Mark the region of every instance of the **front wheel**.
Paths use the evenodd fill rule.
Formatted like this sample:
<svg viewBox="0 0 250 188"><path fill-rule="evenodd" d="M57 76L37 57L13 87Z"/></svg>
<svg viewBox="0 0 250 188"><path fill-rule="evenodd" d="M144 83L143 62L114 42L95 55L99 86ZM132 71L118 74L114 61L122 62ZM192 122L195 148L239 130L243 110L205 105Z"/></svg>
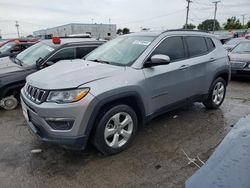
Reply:
<svg viewBox="0 0 250 188"><path fill-rule="evenodd" d="M94 131L95 131L93 137L93 142L97 149L103 153L109 155L118 153L126 149L130 144L134 138L137 130L138 123L137 116L133 109L130 106L126 105L117 105L106 110L100 118Z"/></svg>
<svg viewBox="0 0 250 188"><path fill-rule="evenodd" d="M211 109L217 109L223 102L225 97L226 91L226 83L224 79L220 77L216 79L212 84L209 95L206 101L203 102L206 108Z"/></svg>

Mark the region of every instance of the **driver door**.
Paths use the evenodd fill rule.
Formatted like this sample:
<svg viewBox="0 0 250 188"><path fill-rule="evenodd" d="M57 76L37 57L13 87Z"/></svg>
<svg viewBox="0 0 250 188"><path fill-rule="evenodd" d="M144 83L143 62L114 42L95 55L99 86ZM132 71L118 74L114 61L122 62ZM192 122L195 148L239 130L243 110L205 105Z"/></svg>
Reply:
<svg viewBox="0 0 250 188"><path fill-rule="evenodd" d="M163 40L156 48L152 53L149 59L155 54L159 54L168 55L170 58L170 64L157 66L152 67L143 69L146 78L145 82L150 99L149 104L149 108L151 113L155 113L159 111L165 107L170 107L169 104L174 106L179 105L176 103L181 103L186 102L189 95L190 80L188 58L187 60L187 55L182 37L176 36L172 36L174 37L169 37Z"/></svg>

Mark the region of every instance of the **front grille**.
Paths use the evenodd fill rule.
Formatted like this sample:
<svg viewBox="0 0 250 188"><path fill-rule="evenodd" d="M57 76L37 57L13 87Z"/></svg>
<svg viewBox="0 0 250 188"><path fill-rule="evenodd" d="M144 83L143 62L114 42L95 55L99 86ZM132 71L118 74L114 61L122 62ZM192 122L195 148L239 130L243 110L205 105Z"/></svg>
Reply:
<svg viewBox="0 0 250 188"><path fill-rule="evenodd" d="M42 103L45 100L46 96L46 91L41 89L39 89L30 85L26 84L25 89L25 93L26 97L30 99L32 101L38 104Z"/></svg>
<svg viewBox="0 0 250 188"><path fill-rule="evenodd" d="M244 62L231 62L231 67L235 69L243 69L246 65L246 63Z"/></svg>

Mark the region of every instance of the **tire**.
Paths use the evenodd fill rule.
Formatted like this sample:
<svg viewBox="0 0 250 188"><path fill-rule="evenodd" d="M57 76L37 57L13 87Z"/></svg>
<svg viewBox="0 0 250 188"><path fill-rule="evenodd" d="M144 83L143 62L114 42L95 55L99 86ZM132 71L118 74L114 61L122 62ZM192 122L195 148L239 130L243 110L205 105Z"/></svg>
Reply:
<svg viewBox="0 0 250 188"><path fill-rule="evenodd" d="M9 111L10 110L14 110L18 105L18 99L13 95L6 97L1 100L0 102L0 106L4 109Z"/></svg>
<svg viewBox="0 0 250 188"><path fill-rule="evenodd" d="M206 108L211 109L215 109L219 108L222 103L223 103L226 93L226 83L224 79L220 77L213 81L213 82L210 89L208 97L203 103Z"/></svg>
<svg viewBox="0 0 250 188"><path fill-rule="evenodd" d="M135 137L138 125L138 119L136 114L134 110L130 106L121 104L106 109L98 119L94 132L92 139L92 142L97 149L101 152L106 155L110 155L118 153L128 148ZM124 122L124 125L121 124ZM126 123L125 121L126 118Z"/></svg>

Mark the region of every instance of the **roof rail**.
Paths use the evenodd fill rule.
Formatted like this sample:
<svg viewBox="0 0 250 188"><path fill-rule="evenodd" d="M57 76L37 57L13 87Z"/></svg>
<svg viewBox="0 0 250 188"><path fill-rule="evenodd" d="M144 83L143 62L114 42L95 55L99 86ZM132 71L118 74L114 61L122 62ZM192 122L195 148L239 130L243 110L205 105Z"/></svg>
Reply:
<svg viewBox="0 0 250 188"><path fill-rule="evenodd" d="M183 29L169 29L171 30L166 30L161 33L163 33L177 31L182 31L193 32L197 32L210 33L207 31L201 30L197 30Z"/></svg>

